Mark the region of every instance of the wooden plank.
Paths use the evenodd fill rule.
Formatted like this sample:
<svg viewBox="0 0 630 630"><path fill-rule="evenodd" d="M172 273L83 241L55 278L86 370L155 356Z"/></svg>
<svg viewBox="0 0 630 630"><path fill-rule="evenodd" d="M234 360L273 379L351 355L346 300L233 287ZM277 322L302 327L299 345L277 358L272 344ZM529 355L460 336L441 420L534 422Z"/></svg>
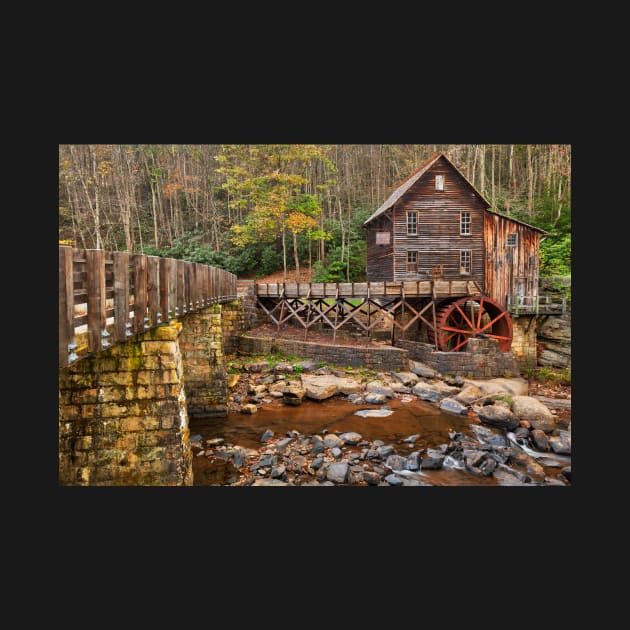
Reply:
<svg viewBox="0 0 630 630"><path fill-rule="evenodd" d="M150 315L150 326L156 326L159 322L158 318L159 306L159 258L156 256L147 256L147 288L148 308Z"/></svg>
<svg viewBox="0 0 630 630"><path fill-rule="evenodd" d="M59 246L59 283L58 292L59 302L58 321L59 325L58 338L59 367L66 367L69 363L69 346L74 343L74 322L73 273L73 251L71 247L63 246Z"/></svg>
<svg viewBox="0 0 630 630"><path fill-rule="evenodd" d="M187 262L185 264L185 289L184 298L185 308L187 313L193 311L193 298L192 294L193 284L193 277L192 279L193 271L192 264Z"/></svg>
<svg viewBox="0 0 630 630"><path fill-rule="evenodd" d="M181 260L176 260L177 277L176 306L177 310L176 315L178 317L182 317L186 311L184 307L185 303L185 282L184 278L185 272L185 262Z"/></svg>
<svg viewBox="0 0 630 630"><path fill-rule="evenodd" d="M87 268L88 310L88 351L92 353L100 351L103 347L102 333L105 332L106 320L105 309L105 280L104 253L102 250L91 249L86 250Z"/></svg>
<svg viewBox="0 0 630 630"><path fill-rule="evenodd" d="M169 321L169 288L170 274L169 259L165 258L159 258L159 291L160 313L160 321L165 323Z"/></svg>
<svg viewBox="0 0 630 630"><path fill-rule="evenodd" d="M177 312L177 294L178 272L177 261L174 259L168 259L169 294L168 300L169 310L169 320L177 317L176 310Z"/></svg>
<svg viewBox="0 0 630 630"><path fill-rule="evenodd" d="M204 266L203 269L203 305L208 307L209 303L210 276L210 266Z"/></svg>
<svg viewBox="0 0 630 630"><path fill-rule="evenodd" d="M127 338L127 333L130 329L129 322L129 252L113 252L114 266L114 341L121 342Z"/></svg>
<svg viewBox="0 0 630 630"><path fill-rule="evenodd" d="M200 263L195 263L196 292L197 300L197 307L201 309L204 305L204 276L205 270L204 266Z"/></svg>
<svg viewBox="0 0 630 630"><path fill-rule="evenodd" d="M132 262L134 278L134 301L133 310L134 314L133 325L133 329L135 333L140 333L145 331L145 321L147 306L147 279L146 256L141 254L134 254Z"/></svg>

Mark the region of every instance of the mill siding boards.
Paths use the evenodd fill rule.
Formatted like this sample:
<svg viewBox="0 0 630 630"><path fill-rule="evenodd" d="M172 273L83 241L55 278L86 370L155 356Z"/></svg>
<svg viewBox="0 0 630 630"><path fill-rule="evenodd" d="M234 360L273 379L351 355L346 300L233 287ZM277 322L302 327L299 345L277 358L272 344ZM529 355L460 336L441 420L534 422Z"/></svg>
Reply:
<svg viewBox="0 0 630 630"><path fill-rule="evenodd" d="M508 294L512 296L520 290L524 296L538 296L539 258L539 248L541 236L545 232L521 222L487 210L485 214L486 253L486 290L489 296L505 305ZM508 234L517 234L517 246L508 246Z"/></svg>
<svg viewBox="0 0 630 630"><path fill-rule="evenodd" d="M498 214L489 210L490 204L443 154L438 154L427 161L398 186L383 204L364 224L367 231L367 281L388 281L429 279L433 266L443 265L444 280L474 280L490 296L505 306L508 293L513 295L520 281L525 295L536 295L538 282L538 247L543 230ZM460 250L469 250L472 256L471 274L460 273ZM407 215L408 211L417 212L417 235L407 235ZM407 251L418 251L418 272L407 272ZM470 235L460 235L461 215L463 211L470 212ZM391 232L390 246L376 245L376 232ZM518 233L517 247L507 247L508 233ZM435 179L438 174L444 176L444 191L436 191Z"/></svg>

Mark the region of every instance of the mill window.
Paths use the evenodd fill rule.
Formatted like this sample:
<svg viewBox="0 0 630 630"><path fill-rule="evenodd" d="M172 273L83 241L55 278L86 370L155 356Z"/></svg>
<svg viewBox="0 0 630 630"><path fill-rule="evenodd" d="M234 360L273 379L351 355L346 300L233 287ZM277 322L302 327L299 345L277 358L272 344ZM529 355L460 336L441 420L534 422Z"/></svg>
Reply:
<svg viewBox="0 0 630 630"><path fill-rule="evenodd" d="M509 247L513 247L517 246L518 242L518 234L516 233L509 233L507 236L507 246Z"/></svg>
<svg viewBox="0 0 630 630"><path fill-rule="evenodd" d="M460 273L468 275L471 274L472 260L472 250L460 250Z"/></svg>
<svg viewBox="0 0 630 630"><path fill-rule="evenodd" d="M418 255L417 251L407 251L407 273L418 273Z"/></svg>
<svg viewBox="0 0 630 630"><path fill-rule="evenodd" d="M442 175L436 175L435 180L435 187L436 191L443 191L444 189L444 176Z"/></svg>
<svg viewBox="0 0 630 630"><path fill-rule="evenodd" d="M460 214L460 235L471 235L471 213L468 211L461 211Z"/></svg>
<svg viewBox="0 0 630 630"><path fill-rule="evenodd" d="M417 235L417 212L407 212L407 235Z"/></svg>

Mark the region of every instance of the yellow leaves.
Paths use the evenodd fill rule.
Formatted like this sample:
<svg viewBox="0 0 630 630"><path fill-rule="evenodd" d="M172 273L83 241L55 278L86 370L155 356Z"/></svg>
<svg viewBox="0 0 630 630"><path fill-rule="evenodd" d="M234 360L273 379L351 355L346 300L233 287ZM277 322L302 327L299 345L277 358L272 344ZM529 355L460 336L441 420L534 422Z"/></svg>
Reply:
<svg viewBox="0 0 630 630"><path fill-rule="evenodd" d="M291 212L287 218L285 224L288 229L295 233L300 233L318 227L317 222L310 216L297 212Z"/></svg>

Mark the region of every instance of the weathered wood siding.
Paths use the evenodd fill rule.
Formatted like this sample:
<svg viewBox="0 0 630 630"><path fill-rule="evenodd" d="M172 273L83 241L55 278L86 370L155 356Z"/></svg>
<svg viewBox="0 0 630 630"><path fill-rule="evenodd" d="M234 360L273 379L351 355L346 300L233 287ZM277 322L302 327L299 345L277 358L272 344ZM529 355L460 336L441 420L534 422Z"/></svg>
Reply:
<svg viewBox="0 0 630 630"><path fill-rule="evenodd" d="M393 245L392 220L387 216L381 216L372 222L367 229L367 266L366 273L368 281L388 281L393 279ZM389 232L389 245L381 245L376 243L376 234L380 232L382 233Z"/></svg>
<svg viewBox="0 0 630 630"><path fill-rule="evenodd" d="M484 212L486 205L466 181L444 158L440 158L396 204L393 209L394 235L394 250L393 273L390 278L395 280L428 278L433 266L444 265L444 279L475 280L481 286L485 285L484 226ZM472 271L470 275L460 273L460 250L472 250ZM469 211L471 215L471 235L460 235L460 211ZM407 253L410 249L418 252L418 273L407 273ZM417 211L417 235L407 235L407 211ZM444 191L435 191L435 175L444 175ZM368 246L368 260L371 253Z"/></svg>
<svg viewBox="0 0 630 630"><path fill-rule="evenodd" d="M525 225L487 211L485 215L486 280L485 289L489 296L506 307L507 295L514 295L517 291L528 296L538 296L539 258L539 247L541 233ZM508 234L517 234L517 246L508 246Z"/></svg>

